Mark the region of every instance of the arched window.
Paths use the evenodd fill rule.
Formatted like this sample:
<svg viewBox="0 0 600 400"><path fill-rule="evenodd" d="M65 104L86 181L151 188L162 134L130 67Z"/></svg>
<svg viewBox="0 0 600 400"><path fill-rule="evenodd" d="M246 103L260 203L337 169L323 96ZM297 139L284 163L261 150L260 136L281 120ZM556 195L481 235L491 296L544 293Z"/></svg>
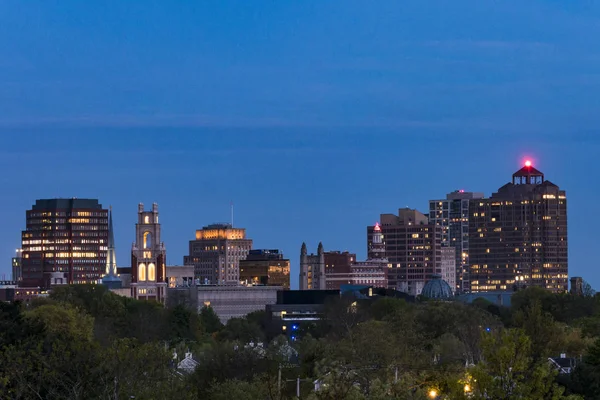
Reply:
<svg viewBox="0 0 600 400"><path fill-rule="evenodd" d="M148 281L155 281L156 279L156 268L154 263L150 263L148 266Z"/></svg>
<svg viewBox="0 0 600 400"><path fill-rule="evenodd" d="M149 220L149 216L146 215L144 218L144 224L148 224L150 223Z"/></svg>
<svg viewBox="0 0 600 400"><path fill-rule="evenodd" d="M143 248L146 249L150 249L152 246L152 234L149 232L145 232L143 236Z"/></svg>
<svg viewBox="0 0 600 400"><path fill-rule="evenodd" d="M140 263L138 267L138 281L145 281L146 279L146 266L144 263Z"/></svg>

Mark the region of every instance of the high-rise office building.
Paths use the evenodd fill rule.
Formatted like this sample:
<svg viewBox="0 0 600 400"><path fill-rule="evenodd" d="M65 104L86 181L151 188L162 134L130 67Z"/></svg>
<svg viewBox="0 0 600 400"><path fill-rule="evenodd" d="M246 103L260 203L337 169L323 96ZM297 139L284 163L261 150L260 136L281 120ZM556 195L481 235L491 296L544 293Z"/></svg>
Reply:
<svg viewBox="0 0 600 400"><path fill-rule="evenodd" d="M30 210L26 210L26 228L22 233L22 277L21 286L47 288L52 284L73 284L100 283L106 267L108 234L108 211L94 199L53 199L37 200Z"/></svg>
<svg viewBox="0 0 600 400"><path fill-rule="evenodd" d="M441 274L442 265L441 242L441 227L429 222L428 217L416 210L406 208L399 210L398 215L388 214L381 214L379 224L367 227L367 249L369 254L373 254L374 236L381 234L384 245L385 255L389 263L388 274L388 287L414 295L419 295L426 281L430 279L433 274Z"/></svg>
<svg viewBox="0 0 600 400"><path fill-rule="evenodd" d="M301 248L300 263L299 286L300 290L326 290L325 265L325 254L322 243L319 243L318 247L317 254L307 254L307 247L305 243L303 243Z"/></svg>
<svg viewBox="0 0 600 400"><path fill-rule="evenodd" d="M159 222L158 204L154 203L151 211L145 211L142 202L138 206L138 221L136 224L136 241L132 244L131 259L131 296L137 299L146 300L152 300L164 303L166 299L167 290L166 259L166 249L164 244L161 240L161 226Z"/></svg>
<svg viewBox="0 0 600 400"><path fill-rule="evenodd" d="M513 174L512 181L503 186L488 199L471 199L469 221L470 251L469 255L471 288L471 292L480 292L502 290L512 290L532 286L542 287L554 292L566 292L568 288L567 204L566 193L553 183L545 179L544 174L527 162L523 168Z"/></svg>
<svg viewBox="0 0 600 400"><path fill-rule="evenodd" d="M442 228L442 246L449 246L454 248L456 273L455 278L450 281L444 278L451 286L454 290L460 293L466 293L470 291L469 280L469 263L468 259L469 253L469 205L471 199L480 199L484 197L484 193L467 192L460 190L447 194L446 199L440 200L431 200L429 203L429 221ZM451 282L455 282L454 286Z"/></svg>
<svg viewBox="0 0 600 400"><path fill-rule="evenodd" d="M283 287L283 289L290 289L290 260L283 257L283 253L276 249L260 249L256 250L250 250L246 259L239 261L239 278L241 283L245 285L254 285L277 286Z"/></svg>
<svg viewBox="0 0 600 400"><path fill-rule="evenodd" d="M196 239L189 242L189 255L184 257L184 265L195 265L195 278L202 284L225 285L239 285L240 280L239 269L239 262L247 257L252 247L252 240L246 237L246 230L242 228L234 228L229 224L213 224L196 231Z"/></svg>

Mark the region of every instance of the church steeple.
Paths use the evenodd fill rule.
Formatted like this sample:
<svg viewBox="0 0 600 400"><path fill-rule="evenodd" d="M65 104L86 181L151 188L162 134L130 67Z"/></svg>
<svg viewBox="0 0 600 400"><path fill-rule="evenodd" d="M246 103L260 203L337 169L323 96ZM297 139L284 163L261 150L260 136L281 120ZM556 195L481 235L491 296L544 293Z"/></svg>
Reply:
<svg viewBox="0 0 600 400"><path fill-rule="evenodd" d="M102 283L107 286L111 289L120 288L122 287L122 282L120 278L117 274L116 256L115 251L114 236L112 214L112 205L109 210L109 230L107 258L106 271L106 275L102 278Z"/></svg>

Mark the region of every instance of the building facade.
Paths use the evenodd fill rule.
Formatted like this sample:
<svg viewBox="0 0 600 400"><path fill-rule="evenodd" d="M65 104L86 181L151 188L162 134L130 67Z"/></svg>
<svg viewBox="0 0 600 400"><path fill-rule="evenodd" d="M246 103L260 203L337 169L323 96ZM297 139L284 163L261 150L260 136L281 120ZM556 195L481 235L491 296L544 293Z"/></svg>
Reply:
<svg viewBox="0 0 600 400"><path fill-rule="evenodd" d="M12 274L11 279L19 286L22 280L22 250L17 248L16 252L16 256L12 258Z"/></svg>
<svg viewBox="0 0 600 400"><path fill-rule="evenodd" d="M164 303L166 298L167 281L166 278L166 249L164 244L161 240L161 226L159 222L158 204L154 203L151 211L145 211L142 202L138 206L138 221L136 224L136 241L132 244L131 259L131 297L143 300L152 300Z"/></svg>
<svg viewBox="0 0 600 400"><path fill-rule="evenodd" d="M450 280L443 278L449 283L456 282L450 286L458 293L468 293L470 290L469 267L469 209L472 199L480 199L484 198L484 193L467 192L460 190L447 194L446 199L440 200L431 200L429 203L429 221L441 227L442 229L442 246L446 247L449 246L454 248L456 272L456 277Z"/></svg>
<svg viewBox="0 0 600 400"><path fill-rule="evenodd" d="M388 287L413 295L418 295L426 282L433 274L441 274L441 227L429 222L428 217L416 210L407 208L399 210L398 215L388 214L381 214L379 224L367 227L367 250L369 254L373 253L374 236L381 234L386 257L389 265L388 272Z"/></svg>
<svg viewBox="0 0 600 400"><path fill-rule="evenodd" d="M382 288L388 288L389 283L388 280L388 273L389 267L387 259L369 259L364 261L356 261L351 265L350 272L350 280L349 284L354 285L365 285Z"/></svg>
<svg viewBox="0 0 600 400"><path fill-rule="evenodd" d="M180 304L199 311L205 306L210 307L214 310L222 323L226 323L230 318L240 318L255 311L264 311L267 305L276 304L278 291L282 291L282 287L272 286L233 286L211 285L193 285L192 287L186 288L179 288L169 289L169 299L168 301L170 305Z"/></svg>
<svg viewBox="0 0 600 400"><path fill-rule="evenodd" d="M307 247L305 243L303 243L301 248L300 263L299 286L300 290L326 290L325 263L325 254L322 243L319 243L318 247L317 254L307 254Z"/></svg>
<svg viewBox="0 0 600 400"><path fill-rule="evenodd" d="M185 265L183 266L167 266L166 270L168 286L170 288L183 287L187 287L195 285L194 272L194 265Z"/></svg>
<svg viewBox="0 0 600 400"><path fill-rule="evenodd" d="M239 261L239 275L240 283L247 285L279 286L286 290L290 289L290 260L284 258L283 253L276 249L259 249L255 250L250 250L246 259Z"/></svg>
<svg viewBox="0 0 600 400"><path fill-rule="evenodd" d="M197 230L195 240L189 241L189 255L184 257L184 265L193 265L195 269L195 278L199 280L200 284L225 285L239 285L240 278L239 273L239 262L247 257L252 247L252 240L246 237L246 230L241 228L234 228L229 224L212 224Z"/></svg>
<svg viewBox="0 0 600 400"><path fill-rule="evenodd" d="M456 281L457 271L456 264L456 257L455 253L456 249L455 247L445 246L441 246L441 264L440 273L442 280L449 284L453 294L458 292Z"/></svg>
<svg viewBox="0 0 600 400"><path fill-rule="evenodd" d="M351 279L352 266L356 260L356 254L350 253L347 251L342 252L338 251L329 251L324 253L325 271L325 290L339 290L342 285L349 284L351 283Z"/></svg>
<svg viewBox="0 0 600 400"><path fill-rule="evenodd" d="M536 169L529 162L514 174L512 181L503 186L488 199L471 199L469 224L470 246L470 268L471 290L477 292L496 291L500 290L509 291L532 286L542 287L554 292L566 292L568 288L567 200L565 191L546 179L543 173Z"/></svg>
<svg viewBox="0 0 600 400"><path fill-rule="evenodd" d="M26 210L26 228L22 233L21 271L22 275L21 286L32 287L49 288L53 280L59 279L68 284L80 284L99 283L104 273L107 259L108 225L108 212L96 199L73 199L53 199L37 200L30 210Z"/></svg>

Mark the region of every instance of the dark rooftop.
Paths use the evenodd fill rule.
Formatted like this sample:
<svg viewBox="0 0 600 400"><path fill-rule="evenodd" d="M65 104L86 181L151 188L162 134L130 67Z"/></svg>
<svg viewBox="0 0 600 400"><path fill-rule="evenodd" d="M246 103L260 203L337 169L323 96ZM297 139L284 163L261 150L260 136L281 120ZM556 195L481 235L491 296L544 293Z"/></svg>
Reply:
<svg viewBox="0 0 600 400"><path fill-rule="evenodd" d="M61 198L57 199L37 199L35 205L32 206L32 210L44 210L67 209L97 209L101 210L102 206L97 199L82 199L76 198L64 199Z"/></svg>

